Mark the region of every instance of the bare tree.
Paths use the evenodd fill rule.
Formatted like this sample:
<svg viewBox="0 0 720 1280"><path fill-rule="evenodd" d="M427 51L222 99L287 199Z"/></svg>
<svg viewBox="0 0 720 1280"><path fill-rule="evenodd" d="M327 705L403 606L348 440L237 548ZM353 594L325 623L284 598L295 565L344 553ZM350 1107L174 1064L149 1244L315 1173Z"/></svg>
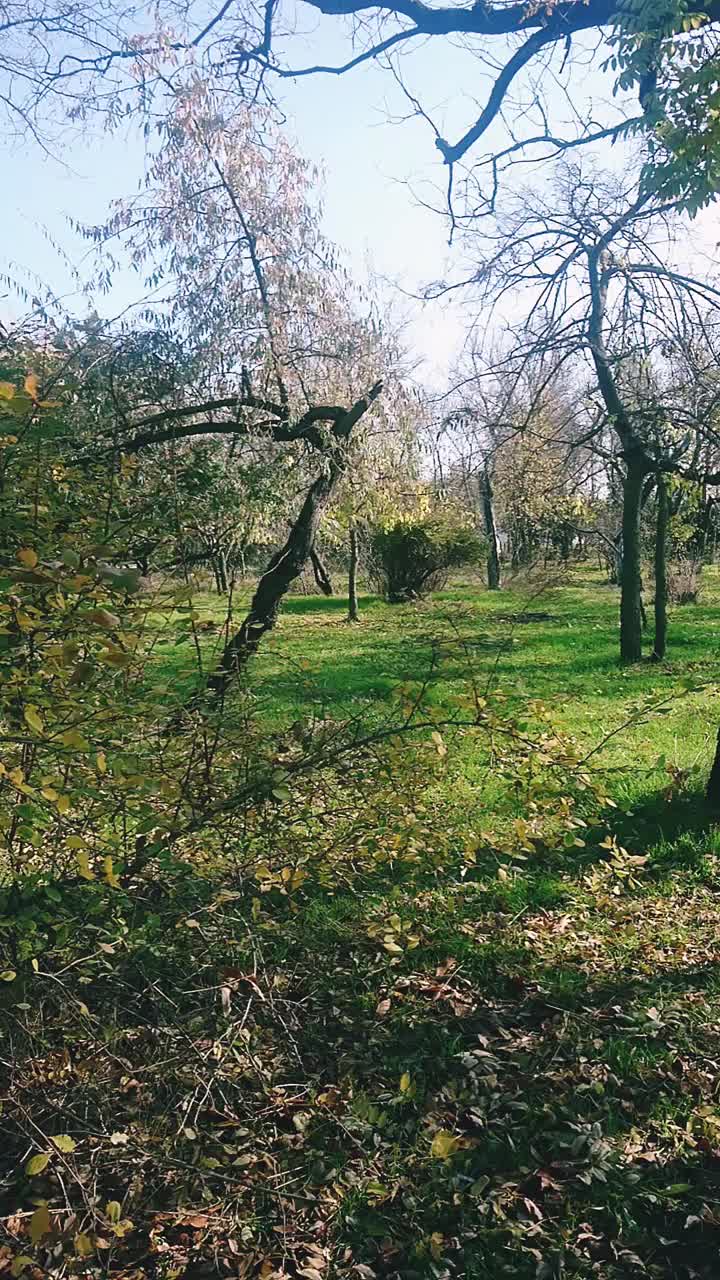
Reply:
<svg viewBox="0 0 720 1280"><path fill-rule="evenodd" d="M661 471L681 470L692 456L693 433L678 431L667 404L655 398L643 402L634 392L636 370L660 360L695 327L704 332L707 308L720 302L720 294L710 282L667 264L677 206L638 188L636 183L603 179L568 163L549 195L524 190L482 239L476 265L465 282L480 299L484 326L490 309L517 311L520 299L525 301L523 321L506 326L514 341L505 369L519 378L528 365L542 363L548 385L574 363L591 372L601 411L583 443L598 449L602 429L609 422L617 440L623 468L623 509L620 649L623 661L637 661L642 653L642 626L640 517L649 477Z"/></svg>

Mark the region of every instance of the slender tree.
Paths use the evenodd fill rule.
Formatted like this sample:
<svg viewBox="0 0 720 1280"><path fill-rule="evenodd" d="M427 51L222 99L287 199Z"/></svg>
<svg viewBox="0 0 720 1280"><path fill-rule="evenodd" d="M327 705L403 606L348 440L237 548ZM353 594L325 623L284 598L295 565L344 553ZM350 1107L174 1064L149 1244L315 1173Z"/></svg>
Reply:
<svg viewBox="0 0 720 1280"><path fill-rule="evenodd" d="M667 570L667 547L669 516L669 501L667 477L661 474L657 479L657 506L654 567L655 571L655 633L653 653L653 660L660 661L665 657L667 638L667 601L668 593Z"/></svg>

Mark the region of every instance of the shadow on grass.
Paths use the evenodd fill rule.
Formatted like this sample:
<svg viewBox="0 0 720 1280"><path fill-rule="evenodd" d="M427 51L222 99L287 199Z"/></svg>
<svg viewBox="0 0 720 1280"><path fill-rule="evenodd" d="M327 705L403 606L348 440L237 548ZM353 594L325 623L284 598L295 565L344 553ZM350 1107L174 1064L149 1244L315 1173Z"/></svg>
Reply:
<svg viewBox="0 0 720 1280"><path fill-rule="evenodd" d="M338 595L327 597L320 595L290 595L285 597L282 603L282 613L291 616L304 616L315 613L326 615L346 615L348 610L348 601L346 596ZM371 607L381 602L377 597L364 597L361 601L361 607Z"/></svg>

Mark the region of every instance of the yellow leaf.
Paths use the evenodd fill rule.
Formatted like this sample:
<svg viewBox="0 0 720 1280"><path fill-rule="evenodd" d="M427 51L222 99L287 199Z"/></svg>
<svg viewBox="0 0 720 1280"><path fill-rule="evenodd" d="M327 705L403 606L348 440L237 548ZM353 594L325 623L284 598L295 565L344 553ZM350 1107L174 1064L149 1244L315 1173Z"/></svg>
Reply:
<svg viewBox="0 0 720 1280"><path fill-rule="evenodd" d="M15 980L17 976L17 972L14 970L7 970L0 972L0 981L11 982Z"/></svg>
<svg viewBox="0 0 720 1280"><path fill-rule="evenodd" d="M113 888L121 888L120 882L114 870L113 864L113 860L111 856L106 856L103 860L103 864L106 883Z"/></svg>
<svg viewBox="0 0 720 1280"><path fill-rule="evenodd" d="M78 874L83 878L87 880L93 880L95 877L89 863L89 855L86 849L77 851Z"/></svg>
<svg viewBox="0 0 720 1280"><path fill-rule="evenodd" d="M105 1208L105 1214L109 1221L113 1223L119 1222L120 1220L122 1209L120 1202L116 1201L108 1201Z"/></svg>
<svg viewBox="0 0 720 1280"><path fill-rule="evenodd" d="M385 941L383 944L385 950L391 954L396 955L403 954L403 948L393 941Z"/></svg>
<svg viewBox="0 0 720 1280"><path fill-rule="evenodd" d="M44 1171L50 1160L50 1153L44 1152L31 1157L26 1164L25 1171L29 1176L34 1176Z"/></svg>
<svg viewBox="0 0 720 1280"><path fill-rule="evenodd" d="M65 795L59 795L57 799L57 806L58 812L62 815L66 814L71 809L71 801L69 797Z"/></svg>
<svg viewBox="0 0 720 1280"><path fill-rule="evenodd" d="M75 1251L79 1257L87 1257L94 1252L94 1247L91 1239L87 1234L80 1232L75 1235L74 1240Z"/></svg>
<svg viewBox="0 0 720 1280"><path fill-rule="evenodd" d="M51 1140L57 1149L64 1153L71 1153L76 1149L77 1143L67 1134L51 1135Z"/></svg>
<svg viewBox="0 0 720 1280"><path fill-rule="evenodd" d="M104 775L107 771L107 762L105 754L103 752L99 752L96 757L96 765L98 773Z"/></svg>
<svg viewBox="0 0 720 1280"><path fill-rule="evenodd" d="M400 1093L407 1093L411 1087L411 1078L409 1072L402 1073L400 1080Z"/></svg>
<svg viewBox="0 0 720 1280"><path fill-rule="evenodd" d="M26 376L24 383L24 388L27 393L33 400L37 401L38 397L38 380L36 374L31 373Z"/></svg>
<svg viewBox="0 0 720 1280"><path fill-rule="evenodd" d="M456 1152L459 1146L459 1139L453 1135L450 1131L444 1130L439 1130L435 1135L431 1147L431 1153L433 1157L441 1159L447 1159Z"/></svg>
<svg viewBox="0 0 720 1280"><path fill-rule="evenodd" d="M15 386L10 381L0 381L0 399L9 400L13 398L16 392Z"/></svg>
<svg viewBox="0 0 720 1280"><path fill-rule="evenodd" d="M51 1231L49 1213L47 1205L41 1205L33 1214L30 1221L30 1238L33 1245L37 1244L42 1237Z"/></svg>
<svg viewBox="0 0 720 1280"><path fill-rule="evenodd" d="M32 569L36 567L39 559L36 551L30 548L23 548L17 552L17 559L25 568Z"/></svg>
<svg viewBox="0 0 720 1280"><path fill-rule="evenodd" d="M31 704L25 707L23 712L25 721L32 730L39 735L43 733L44 727L43 720L37 707Z"/></svg>

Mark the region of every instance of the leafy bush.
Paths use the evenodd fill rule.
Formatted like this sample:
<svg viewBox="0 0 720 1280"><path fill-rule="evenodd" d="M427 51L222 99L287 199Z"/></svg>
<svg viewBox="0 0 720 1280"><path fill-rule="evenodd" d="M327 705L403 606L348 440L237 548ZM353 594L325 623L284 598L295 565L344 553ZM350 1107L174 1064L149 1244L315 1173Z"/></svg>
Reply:
<svg viewBox="0 0 720 1280"><path fill-rule="evenodd" d="M371 575L382 595L391 603L406 602L420 598L443 585L450 570L480 560L482 553L482 542L470 528L445 519L432 516L414 520L398 520L392 526L375 528L370 534L369 565Z"/></svg>
<svg viewBox="0 0 720 1280"><path fill-rule="evenodd" d="M700 593L700 581L701 567L696 561L684 560L671 565L668 571L668 598L670 603L678 605L697 603Z"/></svg>

